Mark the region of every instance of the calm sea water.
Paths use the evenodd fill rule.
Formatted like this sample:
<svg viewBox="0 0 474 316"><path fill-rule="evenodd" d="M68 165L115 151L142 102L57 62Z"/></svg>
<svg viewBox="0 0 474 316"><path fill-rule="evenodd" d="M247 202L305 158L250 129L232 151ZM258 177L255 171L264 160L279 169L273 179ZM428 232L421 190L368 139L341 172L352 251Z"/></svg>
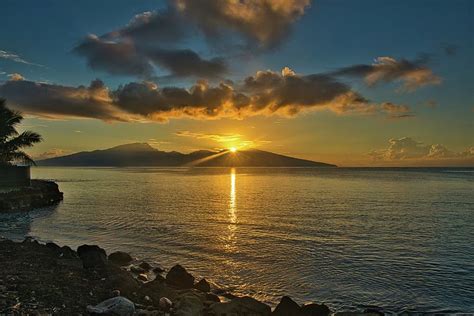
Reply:
<svg viewBox="0 0 474 316"><path fill-rule="evenodd" d="M181 263L198 276L204 276L218 284L228 286L234 293L251 295L274 305L282 295L288 294L301 303L309 301L326 302L336 309L343 309L374 305L396 312L407 310L426 311L455 311L474 312L474 169L468 169L237 169L83 169L37 168L32 171L35 178L56 179L65 195L64 202L56 207L24 214L0 215L0 234L11 238L28 235L47 241L76 246L86 243L101 245L109 251L124 250L136 256L166 267Z"/></svg>

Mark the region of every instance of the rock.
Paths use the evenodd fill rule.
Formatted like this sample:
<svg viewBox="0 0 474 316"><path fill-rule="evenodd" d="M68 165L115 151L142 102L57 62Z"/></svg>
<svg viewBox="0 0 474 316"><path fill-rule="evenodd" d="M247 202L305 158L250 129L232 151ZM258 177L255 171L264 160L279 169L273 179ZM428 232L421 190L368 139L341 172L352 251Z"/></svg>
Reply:
<svg viewBox="0 0 474 316"><path fill-rule="evenodd" d="M142 268L138 266L131 266L130 269L131 272L138 274L143 274L147 272Z"/></svg>
<svg viewBox="0 0 474 316"><path fill-rule="evenodd" d="M162 268L160 267L155 267L153 270L154 273L156 274L160 274L166 271Z"/></svg>
<svg viewBox="0 0 474 316"><path fill-rule="evenodd" d="M206 298L205 296L206 301L215 302L219 302L221 301L219 297L216 295L212 293L206 293Z"/></svg>
<svg viewBox="0 0 474 316"><path fill-rule="evenodd" d="M306 304L301 307L301 314L305 316L327 316L331 313L329 308L324 304L320 304L310 303L311 304Z"/></svg>
<svg viewBox="0 0 474 316"><path fill-rule="evenodd" d="M155 279L155 280L145 283L141 287L140 291L143 296L147 295L151 297L154 302L159 302L162 297L166 297L173 301L177 298L177 290L171 287L165 282L163 280L159 280Z"/></svg>
<svg viewBox="0 0 474 316"><path fill-rule="evenodd" d="M112 292L112 296L115 297L116 297L121 295L120 290L113 290Z"/></svg>
<svg viewBox="0 0 474 316"><path fill-rule="evenodd" d="M56 244L53 242L49 242L45 244L46 247L50 249L55 253L59 255L61 252L61 247Z"/></svg>
<svg viewBox="0 0 474 316"><path fill-rule="evenodd" d="M119 290L121 294L128 297L132 297L134 293L138 291L140 287L138 282L126 271L112 265L108 270L108 276L106 279L106 286L115 290Z"/></svg>
<svg viewBox="0 0 474 316"><path fill-rule="evenodd" d="M139 266L141 268L147 272L151 270L152 266L146 262L144 261L140 263Z"/></svg>
<svg viewBox="0 0 474 316"><path fill-rule="evenodd" d="M179 316L193 316L200 315L204 307L203 303L198 296L191 292L188 292L181 296L177 301L174 315Z"/></svg>
<svg viewBox="0 0 474 316"><path fill-rule="evenodd" d="M240 297L236 298L229 302L220 303L216 303L212 304L210 308L213 313L217 316L236 315L244 315L267 316L271 315L271 307L250 297Z"/></svg>
<svg viewBox="0 0 474 316"><path fill-rule="evenodd" d="M280 302L272 313L272 315L281 316L295 316L300 315L301 311L301 307L294 301L289 297L287 296L283 296L280 301Z"/></svg>
<svg viewBox="0 0 474 316"><path fill-rule="evenodd" d="M188 289L193 287L194 283L194 278L191 274L187 272L185 268L178 264L174 266L173 266L167 274L166 277L166 282L172 286L173 286L180 289Z"/></svg>
<svg viewBox="0 0 474 316"><path fill-rule="evenodd" d="M77 248L77 252L79 256L83 263L83 268L104 268L107 264L107 256L105 250L95 245L83 245Z"/></svg>
<svg viewBox="0 0 474 316"><path fill-rule="evenodd" d="M206 293L210 292L211 288L209 283L208 283L206 279L202 278L199 282L194 285L194 288L201 291Z"/></svg>
<svg viewBox="0 0 474 316"><path fill-rule="evenodd" d="M112 253L108 256L108 260L112 263L120 266L124 266L129 264L134 259L128 253L120 251L117 251Z"/></svg>
<svg viewBox="0 0 474 316"><path fill-rule="evenodd" d="M139 280L146 282L148 281L148 278L146 274L139 274L137 278Z"/></svg>
<svg viewBox="0 0 474 316"><path fill-rule="evenodd" d="M61 248L61 252L60 257L64 259L74 259L78 258L78 254L68 246L64 246L62 247Z"/></svg>
<svg viewBox="0 0 474 316"><path fill-rule="evenodd" d="M159 301L159 305L160 309L164 311L165 312L169 312L171 309L173 304L170 299L169 299L165 297L161 297Z"/></svg>
<svg viewBox="0 0 474 316"><path fill-rule="evenodd" d="M90 306L92 305L87 306L87 312L92 313L106 315L129 316L133 316L135 312L135 307L133 302L122 296L117 296L119 297L114 297L106 300L102 302L95 306Z"/></svg>

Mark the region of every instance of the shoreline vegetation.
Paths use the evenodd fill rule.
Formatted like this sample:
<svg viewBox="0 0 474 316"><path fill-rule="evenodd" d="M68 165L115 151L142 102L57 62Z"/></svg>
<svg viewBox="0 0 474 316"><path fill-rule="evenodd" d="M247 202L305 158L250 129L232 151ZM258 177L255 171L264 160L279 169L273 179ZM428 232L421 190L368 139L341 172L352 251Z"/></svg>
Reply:
<svg viewBox="0 0 474 316"><path fill-rule="evenodd" d="M285 295L273 310L269 306L250 297L238 297L203 278L198 280L183 267L178 264L166 270L158 266L153 267L145 261L137 260L127 253L118 251L107 255L105 250L96 245L83 245L74 250L67 246L61 246L50 242L44 244L28 237L22 243L0 238L0 315L165 315L201 315L230 316L234 315L321 316L335 315L340 316L352 316L361 315L372 316L383 315L382 311L376 308L358 312L341 312L333 313L328 306L323 303L298 304Z"/></svg>

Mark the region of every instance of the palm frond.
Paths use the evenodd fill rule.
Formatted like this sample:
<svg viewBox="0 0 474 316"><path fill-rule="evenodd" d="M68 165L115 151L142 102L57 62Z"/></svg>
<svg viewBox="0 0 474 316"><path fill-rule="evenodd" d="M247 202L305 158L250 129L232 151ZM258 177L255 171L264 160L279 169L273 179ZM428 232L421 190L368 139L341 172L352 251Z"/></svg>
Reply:
<svg viewBox="0 0 474 316"><path fill-rule="evenodd" d="M8 140L4 145L6 149L11 151L15 151L21 148L34 146L33 145L42 141L42 137L38 134L34 132L28 131L26 131L15 137Z"/></svg>

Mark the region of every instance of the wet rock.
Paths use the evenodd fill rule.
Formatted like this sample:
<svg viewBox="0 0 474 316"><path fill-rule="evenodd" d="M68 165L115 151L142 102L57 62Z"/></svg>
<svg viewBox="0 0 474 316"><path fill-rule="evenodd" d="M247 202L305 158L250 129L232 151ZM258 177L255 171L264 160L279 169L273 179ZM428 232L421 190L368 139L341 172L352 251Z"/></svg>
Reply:
<svg viewBox="0 0 474 316"><path fill-rule="evenodd" d="M212 304L210 308L213 313L217 316L236 315L251 315L266 316L271 315L271 307L250 297L242 297L240 298L236 298L229 302L220 303L216 303Z"/></svg>
<svg viewBox="0 0 474 316"><path fill-rule="evenodd" d="M154 280L143 284L140 290L143 296L148 295L155 302L159 302L161 298L166 297L173 301L175 300L178 294L176 290L170 287L167 283L162 280L158 280Z"/></svg>
<svg viewBox="0 0 474 316"><path fill-rule="evenodd" d="M61 247L56 244L57 243L51 242L49 242L44 245L58 255L61 253Z"/></svg>
<svg viewBox="0 0 474 316"><path fill-rule="evenodd" d="M113 289L117 290L125 296L130 297L139 290L139 283L126 271L120 269L120 268L112 266L112 267L108 269L106 281L106 286Z"/></svg>
<svg viewBox="0 0 474 316"><path fill-rule="evenodd" d="M172 304L171 300L166 297L161 297L159 301L159 306L161 310L165 312L169 312L171 310L173 303Z"/></svg>
<svg viewBox="0 0 474 316"><path fill-rule="evenodd" d="M124 266L129 264L133 259L130 254L121 251L117 251L112 253L108 256L108 260L112 263L120 266Z"/></svg>
<svg viewBox="0 0 474 316"><path fill-rule="evenodd" d="M331 312L329 308L329 307L324 304L318 304L312 303L310 304L306 304L301 307L301 314L304 316L328 316Z"/></svg>
<svg viewBox="0 0 474 316"><path fill-rule="evenodd" d="M148 281L148 278L146 274L139 274L137 278L139 280L146 282Z"/></svg>
<svg viewBox="0 0 474 316"><path fill-rule="evenodd" d="M147 271L142 268L138 266L131 266L130 269L131 272L138 274L142 274L147 273L145 272Z"/></svg>
<svg viewBox="0 0 474 316"><path fill-rule="evenodd" d="M140 263L139 266L141 268L145 271L147 272L151 270L152 266L146 262L144 261Z"/></svg>
<svg viewBox="0 0 474 316"><path fill-rule="evenodd" d="M212 293L206 293L206 298L205 296L206 301L215 302L219 302L221 301L219 297L216 295Z"/></svg>
<svg viewBox="0 0 474 316"><path fill-rule="evenodd" d="M181 296L179 298L176 304L175 313L176 316L192 316L201 315L204 305L200 298L192 292L188 292Z"/></svg>
<svg viewBox="0 0 474 316"><path fill-rule="evenodd" d="M280 302L272 313L272 315L279 316L296 316L300 315L301 311L301 307L294 301L289 297L287 296L283 296L280 301Z"/></svg>
<svg viewBox="0 0 474 316"><path fill-rule="evenodd" d="M64 246L62 247L61 248L61 252L60 257L64 259L74 259L78 258L78 254L68 246Z"/></svg>
<svg viewBox="0 0 474 316"><path fill-rule="evenodd" d="M96 245L83 245L77 248L77 252L79 256L83 263L83 267L88 269L89 268L104 268L107 264L107 256L105 250Z"/></svg>
<svg viewBox="0 0 474 316"><path fill-rule="evenodd" d="M167 274L166 277L166 282L172 286L173 286L180 289L189 289L193 287L194 283L194 278L191 274L187 272L185 268L178 264L178 265L173 266Z"/></svg>
<svg viewBox="0 0 474 316"><path fill-rule="evenodd" d="M153 270L154 273L156 274L160 274L166 271L162 268L160 267L155 267Z"/></svg>
<svg viewBox="0 0 474 316"><path fill-rule="evenodd" d="M122 296L111 298L102 302L95 306L90 306L92 305L87 306L87 311L90 313L106 315L129 316L133 316L135 312L135 307L133 302Z"/></svg>
<svg viewBox="0 0 474 316"><path fill-rule="evenodd" d="M194 288L203 292L207 293L211 291L211 289L210 285L207 281L207 280L203 278L199 282L194 285Z"/></svg>

